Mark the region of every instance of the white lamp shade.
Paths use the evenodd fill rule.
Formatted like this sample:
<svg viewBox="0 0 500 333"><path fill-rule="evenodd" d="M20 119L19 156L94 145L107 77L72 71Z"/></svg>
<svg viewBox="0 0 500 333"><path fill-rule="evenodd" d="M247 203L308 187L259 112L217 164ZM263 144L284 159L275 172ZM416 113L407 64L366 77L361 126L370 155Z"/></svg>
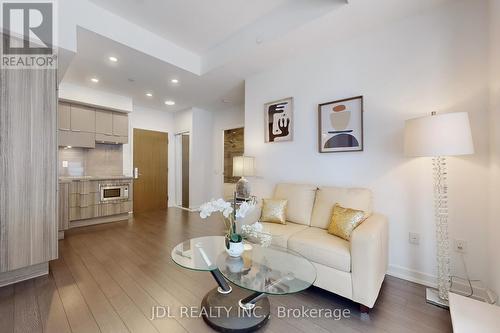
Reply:
<svg viewBox="0 0 500 333"><path fill-rule="evenodd" d="M255 170L255 161L254 157L244 156L236 156L238 157L233 157L233 176L236 177L254 176Z"/></svg>
<svg viewBox="0 0 500 333"><path fill-rule="evenodd" d="M433 156L449 156L473 154L474 149L468 114L467 112L460 112L458 113L450 113L428 116L407 120L405 126L405 138L404 143L405 155L414 157Z"/></svg>

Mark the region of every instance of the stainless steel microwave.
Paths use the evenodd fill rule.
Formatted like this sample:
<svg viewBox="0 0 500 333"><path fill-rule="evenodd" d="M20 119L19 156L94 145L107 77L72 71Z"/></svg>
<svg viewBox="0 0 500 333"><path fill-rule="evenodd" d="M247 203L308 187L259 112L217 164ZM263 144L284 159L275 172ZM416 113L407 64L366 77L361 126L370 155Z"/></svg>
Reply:
<svg viewBox="0 0 500 333"><path fill-rule="evenodd" d="M128 200L129 196L129 184L120 184L114 185L108 184L110 185L100 185L100 201L102 202L117 201L121 201Z"/></svg>

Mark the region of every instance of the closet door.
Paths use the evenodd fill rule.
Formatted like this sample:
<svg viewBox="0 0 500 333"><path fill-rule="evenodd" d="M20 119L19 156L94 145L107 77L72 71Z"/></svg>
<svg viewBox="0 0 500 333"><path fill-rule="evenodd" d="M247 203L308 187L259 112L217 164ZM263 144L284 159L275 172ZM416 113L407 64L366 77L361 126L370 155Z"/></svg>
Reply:
<svg viewBox="0 0 500 333"><path fill-rule="evenodd" d="M48 262L57 257L57 122L56 70L52 69L27 70L23 69L0 69L1 94L0 99L0 157L2 161L0 168L0 272L6 272Z"/></svg>

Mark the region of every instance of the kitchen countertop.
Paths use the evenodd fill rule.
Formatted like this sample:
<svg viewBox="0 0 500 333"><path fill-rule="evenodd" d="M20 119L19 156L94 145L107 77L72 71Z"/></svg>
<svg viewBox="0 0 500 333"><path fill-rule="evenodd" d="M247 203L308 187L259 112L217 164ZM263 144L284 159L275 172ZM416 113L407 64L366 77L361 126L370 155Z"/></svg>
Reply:
<svg viewBox="0 0 500 333"><path fill-rule="evenodd" d="M73 181L82 181L101 180L119 180L123 179L126 180L130 180L134 178L130 176L120 175L116 175L114 176L60 176L59 178L59 182L62 183L69 183Z"/></svg>

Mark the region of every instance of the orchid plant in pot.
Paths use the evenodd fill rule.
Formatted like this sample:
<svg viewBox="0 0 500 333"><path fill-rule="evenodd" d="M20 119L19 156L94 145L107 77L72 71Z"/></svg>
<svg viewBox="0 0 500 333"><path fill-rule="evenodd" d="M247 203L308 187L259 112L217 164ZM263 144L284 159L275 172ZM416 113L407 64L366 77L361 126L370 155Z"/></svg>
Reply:
<svg viewBox="0 0 500 333"><path fill-rule="evenodd" d="M232 202L228 202L222 199L217 199L203 204L200 208L200 218L205 219L215 213L219 213L224 223L226 232L225 244L227 253L232 257L240 257L244 250L243 237L237 232L236 223L237 220L245 217L247 213L251 211L255 206L255 202L243 202L237 206L235 198Z"/></svg>

